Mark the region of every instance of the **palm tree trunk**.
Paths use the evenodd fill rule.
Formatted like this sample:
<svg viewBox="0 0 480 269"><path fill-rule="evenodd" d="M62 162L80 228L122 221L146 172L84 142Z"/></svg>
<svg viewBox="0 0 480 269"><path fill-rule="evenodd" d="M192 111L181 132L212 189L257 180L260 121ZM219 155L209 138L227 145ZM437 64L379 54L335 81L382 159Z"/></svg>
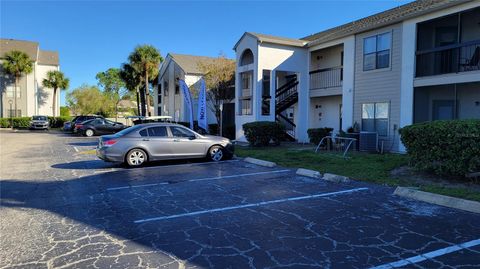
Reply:
<svg viewBox="0 0 480 269"><path fill-rule="evenodd" d="M149 86L148 88L149 83L148 78L148 70L149 69L145 68L145 85L146 99L146 103L147 113L150 117L151 116L150 113L149 96L150 96L149 91Z"/></svg>
<svg viewBox="0 0 480 269"><path fill-rule="evenodd" d="M15 80L14 97L14 117L17 117L17 89L18 79L18 75L15 76Z"/></svg>
<svg viewBox="0 0 480 269"><path fill-rule="evenodd" d="M55 87L53 90L53 101L52 105L53 117L57 116L56 115L55 112L56 114L56 94L57 90Z"/></svg>
<svg viewBox="0 0 480 269"><path fill-rule="evenodd" d="M140 108L140 102L139 98L140 100L138 85L136 88L136 92L137 108L137 114L138 116L142 115L139 113L141 113Z"/></svg>

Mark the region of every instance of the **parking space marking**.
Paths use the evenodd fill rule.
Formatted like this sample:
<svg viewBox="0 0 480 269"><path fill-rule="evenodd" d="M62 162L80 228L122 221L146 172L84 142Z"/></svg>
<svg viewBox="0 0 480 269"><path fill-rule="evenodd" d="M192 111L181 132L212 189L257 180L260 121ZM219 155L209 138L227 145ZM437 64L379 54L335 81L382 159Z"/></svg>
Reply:
<svg viewBox="0 0 480 269"><path fill-rule="evenodd" d="M137 224L154 221L158 221L177 218L185 217L189 216L193 216L210 213L226 211L247 208L256 207L279 203L304 200L330 196L341 194L357 192L359 191L368 190L368 188L357 188L341 191L325 193L303 196L274 200L247 204L227 207L211 209L208 210L196 211L188 213L172 215L168 216L155 217L137 220L133 222Z"/></svg>
<svg viewBox="0 0 480 269"><path fill-rule="evenodd" d="M282 173L289 172L292 170L277 170L273 171L269 171L252 173L223 176L211 177L194 179L186 180L180 180L180 182L193 182L211 180L226 179L240 177L251 176L267 174ZM128 189L133 188L138 188L155 186L160 185L166 185L171 183L166 182L162 182L160 183L142 184L136 185L117 187L107 188L107 191L112 191Z"/></svg>
<svg viewBox="0 0 480 269"><path fill-rule="evenodd" d="M179 164L165 165L155 166L140 168L143 169L147 170L150 169L155 169L169 167L188 166L206 165L215 164L219 165L219 164L235 162L239 162L241 160L237 159L232 159L234 160L229 160L218 162L210 162L192 163Z"/></svg>
<svg viewBox="0 0 480 269"><path fill-rule="evenodd" d="M451 246L433 251L397 261L382 265L371 268L372 269L386 269L397 268L412 264L418 263L423 261L444 255L464 249L475 246L480 245L480 239L476 239L471 241Z"/></svg>
<svg viewBox="0 0 480 269"><path fill-rule="evenodd" d="M78 148L75 146L73 147L76 152L79 152Z"/></svg>

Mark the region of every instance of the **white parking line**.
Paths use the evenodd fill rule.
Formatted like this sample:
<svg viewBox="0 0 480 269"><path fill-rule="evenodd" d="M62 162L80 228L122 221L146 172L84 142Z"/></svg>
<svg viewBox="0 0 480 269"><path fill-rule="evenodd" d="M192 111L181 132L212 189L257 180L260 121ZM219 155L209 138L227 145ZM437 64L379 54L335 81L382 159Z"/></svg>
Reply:
<svg viewBox="0 0 480 269"><path fill-rule="evenodd" d="M211 162L193 163L178 164L168 165L164 165L147 167L139 168L145 170L151 169L155 169L169 167L189 166L197 166L204 165L219 164L235 162L241 161L238 159L232 159L234 160L229 160L218 162Z"/></svg>
<svg viewBox="0 0 480 269"><path fill-rule="evenodd" d="M273 171L259 172L253 173L241 174L225 176L210 177L206 178L202 178L186 180L180 180L180 182L192 182L201 181L212 180L225 179L239 177L251 176L258 175L268 174L279 173L290 172L290 170L277 170ZM159 185L166 185L170 183L166 182L162 182L160 183L142 184L136 185L117 187L107 188L107 191L112 191L128 189L132 188L136 188L149 187Z"/></svg>
<svg viewBox="0 0 480 269"><path fill-rule="evenodd" d="M480 239L476 239L471 241L440 249L423 254L422 254L405 259L371 268L372 269L387 269L403 267L409 265L421 262L430 259L444 255L464 249L475 246L480 245Z"/></svg>
<svg viewBox="0 0 480 269"><path fill-rule="evenodd" d="M177 218L189 216L192 216L204 214L216 212L226 211L245 208L256 207L273 204L286 202L291 201L296 201L316 198L335 195L355 192L364 190L368 190L368 188L357 188L341 191L325 193L297 197L287 198L281 199L248 204L227 207L205 210L192 212L188 213L172 215L168 216L155 217L137 220L133 222L137 224L153 221L158 221Z"/></svg>
<svg viewBox="0 0 480 269"><path fill-rule="evenodd" d="M73 147L76 152L79 152L78 148L75 146Z"/></svg>

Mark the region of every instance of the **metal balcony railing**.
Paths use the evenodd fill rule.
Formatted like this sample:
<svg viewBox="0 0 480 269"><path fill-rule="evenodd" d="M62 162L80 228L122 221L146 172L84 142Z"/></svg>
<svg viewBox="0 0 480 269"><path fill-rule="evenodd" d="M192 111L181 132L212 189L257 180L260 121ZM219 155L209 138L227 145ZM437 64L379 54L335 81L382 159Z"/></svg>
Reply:
<svg viewBox="0 0 480 269"><path fill-rule="evenodd" d="M310 89L319 89L335 87L339 87L342 85L343 77L343 67L335 67L333 68L322 69L311 71L310 74Z"/></svg>
<svg viewBox="0 0 480 269"><path fill-rule="evenodd" d="M452 73L457 73L471 71L480 70L480 40L476 40L457 44L449 45L427 50L416 52L416 77L420 77Z"/></svg>

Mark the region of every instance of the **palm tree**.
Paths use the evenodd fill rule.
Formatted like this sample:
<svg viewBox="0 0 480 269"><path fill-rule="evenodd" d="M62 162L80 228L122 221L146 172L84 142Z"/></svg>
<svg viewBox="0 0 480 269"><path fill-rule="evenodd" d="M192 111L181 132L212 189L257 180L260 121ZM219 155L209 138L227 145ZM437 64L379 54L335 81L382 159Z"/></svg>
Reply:
<svg viewBox="0 0 480 269"><path fill-rule="evenodd" d="M3 68L8 75L13 75L15 79L14 98L14 107L15 109L14 116L17 117L17 87L18 81L22 75L27 75L33 71L33 62L26 53L19 51L14 50L9 52L5 54L5 59L3 63Z"/></svg>
<svg viewBox="0 0 480 269"><path fill-rule="evenodd" d="M50 88L54 89L53 90L53 104L52 109L54 118L56 115L56 99L57 91L58 89L63 90L67 89L69 86L69 79L65 77L63 73L59 71L48 71L47 74L47 78L43 79L42 83L43 87Z"/></svg>
<svg viewBox="0 0 480 269"><path fill-rule="evenodd" d="M163 59L161 56L159 51L154 47L150 45L144 45L142 46L137 46L133 52L129 55L129 61L132 67L139 73L143 75L145 86L146 102L146 106L149 114L150 112L150 100L149 81L150 83L149 77L152 78L158 73L159 66ZM142 106L142 113L145 108L146 107Z"/></svg>
<svg viewBox="0 0 480 269"><path fill-rule="evenodd" d="M120 78L124 81L126 89L129 91L136 94L137 104L137 114L141 116L140 105L140 95L139 88L141 83L142 85L142 80L141 75L137 73L135 69L129 64L127 63L123 63L121 69L120 74Z"/></svg>

